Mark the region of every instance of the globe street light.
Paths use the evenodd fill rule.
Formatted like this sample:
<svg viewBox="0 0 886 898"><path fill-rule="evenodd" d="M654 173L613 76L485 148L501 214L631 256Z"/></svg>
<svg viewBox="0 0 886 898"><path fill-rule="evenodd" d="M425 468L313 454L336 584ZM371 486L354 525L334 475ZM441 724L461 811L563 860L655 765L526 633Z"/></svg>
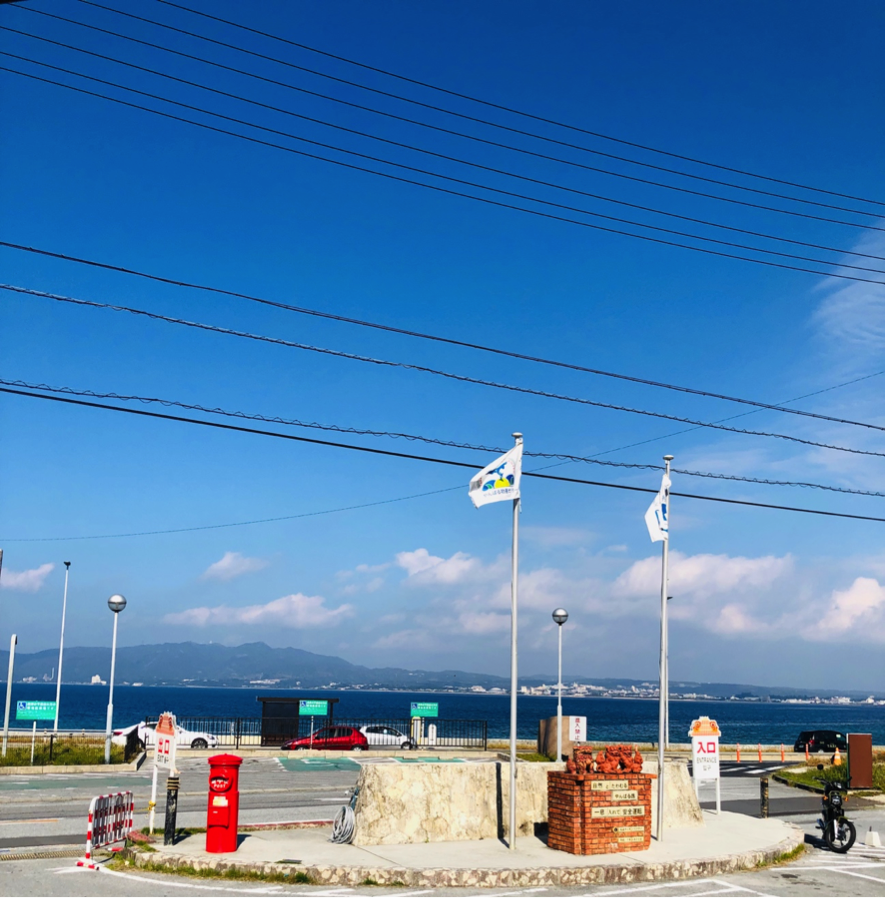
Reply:
<svg viewBox="0 0 886 898"><path fill-rule="evenodd" d="M558 608L552 613L552 617L558 626L558 695L557 718L557 761L562 761L562 626L568 619L568 614L563 608Z"/></svg>
<svg viewBox="0 0 886 898"><path fill-rule="evenodd" d="M119 613L126 607L127 601L122 595L114 594L108 600L108 606L114 614L114 620L111 663L109 700L107 712L105 748L105 764L110 764L113 708L113 697L118 617Z"/></svg>

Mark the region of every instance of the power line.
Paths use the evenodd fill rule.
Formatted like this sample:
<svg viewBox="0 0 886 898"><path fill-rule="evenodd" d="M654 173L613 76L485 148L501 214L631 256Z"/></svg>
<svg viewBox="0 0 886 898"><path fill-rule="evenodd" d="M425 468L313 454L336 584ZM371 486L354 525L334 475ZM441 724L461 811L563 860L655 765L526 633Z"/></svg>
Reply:
<svg viewBox="0 0 886 898"><path fill-rule="evenodd" d="M879 214L837 207L802 198L773 193L749 186L722 181L603 152L464 114L317 71L193 32L87 0L80 0L81 3L163 28L324 78L414 105L503 130L644 167L655 169L684 177L797 202L838 209L862 215L879 216ZM448 90L358 62L302 44L185 7L179 6L183 10L279 41L296 47L447 94L548 124L552 124L580 133L667 156L759 179L877 205L884 205L880 202L769 177L672 153L580 128ZM161 0L172 6L176 4Z"/></svg>
<svg viewBox="0 0 886 898"><path fill-rule="evenodd" d="M227 71L346 106L439 132L518 153L628 180L707 198L825 222L874 230L883 230L875 227L737 200L608 170L498 142L413 119L324 94L138 38L39 10L32 10L49 17ZM6 30L163 77L330 127L378 140L383 138L335 125L329 122L267 105L141 66L6 26ZM883 258L870 254L833 248L721 224L652 208L582 191L572 191L604 201L723 229L819 249L878 259ZM431 153L429 151L411 147L416 152ZM564 190L572 189L559 185L551 185ZM455 158L432 153L446 159ZM393 141L386 141L401 146L406 146ZM463 164L475 164L456 159Z"/></svg>
<svg viewBox="0 0 886 898"><path fill-rule="evenodd" d="M735 259L787 270L799 271L826 277L881 284L885 282L868 278L823 271L684 244L647 235L637 234L573 219L539 210L526 208L484 197L475 196L438 185L431 184L311 153L258 138L241 134L103 94L0 65L0 71L5 71L34 80L105 100L212 131L305 157L401 182L499 207L596 230L721 257ZM293 136L216 113L196 109L208 115L284 136ZM107 84L132 93L155 96L142 91L72 72L79 77ZM518 194L480 185L472 185L488 191L514 197L525 198ZM472 183L428 171L429 176L467 185ZM421 172L422 170L396 163L377 160L394 167ZM546 201L525 197L529 201L562 208L570 208ZM337 151L362 158L373 159L365 154L333 148ZM68 71L45 63L27 60L35 64L62 71ZM180 106L188 105L160 97L153 98ZM606 219L610 216L576 210L584 214ZM785 255L768 250L755 250L764 253ZM303 138L294 137L302 142L317 143ZM667 230L652 226L642 225L657 230ZM711 238L697 238L718 243ZM822 262L828 266L836 263ZM9 56L14 54L0 53Z"/></svg>
<svg viewBox="0 0 886 898"><path fill-rule="evenodd" d="M755 406L759 409L775 411L883 431L880 426L787 407L782 404L770 404L642 378L530 355L441 336L424 333L279 302L244 293L165 277L111 264L0 240L0 246L34 254L139 277L161 283L243 299L283 310L408 336L477 350L493 354L547 365L720 400Z"/></svg>
<svg viewBox="0 0 886 898"><path fill-rule="evenodd" d="M445 447L500 454L506 450L501 447L479 445L400 432L383 431L304 421L296 419L230 410L162 398L74 389L0 378L0 385L36 390L50 393L146 404L156 404L227 417L362 436L381 437L421 442ZM672 468L673 473L703 478L736 481L766 485L811 488L853 495L884 498L883 492L859 490L810 482L784 481ZM663 466L655 464L631 463L604 460L591 456L525 451L523 456L638 470L663 470Z"/></svg>
<svg viewBox="0 0 886 898"><path fill-rule="evenodd" d="M359 446L276 432L260 430L226 423L177 416L151 411L107 405L80 399L34 393L7 387L0 387L0 392L14 395L147 417L293 441L345 449L378 455L426 462L476 470L476 463L461 462L363 446ZM861 520L883 522L883 518L814 509L802 508L676 492L672 490L671 496L738 505ZM533 472L524 472L524 476L547 480L616 489L649 494L657 493L655 489L587 480Z"/></svg>
<svg viewBox="0 0 886 898"><path fill-rule="evenodd" d="M820 443L793 436L776 433L744 430L667 414L638 409L581 398L471 377L415 364L385 360L296 342L178 318L131 307L69 297L0 283L0 289L74 305L128 313L167 323L250 340L386 367L417 371L464 383L469 383L518 393L669 420L736 433L782 439L807 445L855 454L883 457L884 453Z"/></svg>
<svg viewBox="0 0 886 898"><path fill-rule="evenodd" d="M297 141L421 175L433 177L462 186L483 190L512 199L532 202L560 210L577 213L605 220L667 234L779 257L855 270L880 273L880 269L825 260L727 241L617 217L510 191L401 163L303 137L293 133L258 124L152 93L10 52L1 52L6 56L163 102L195 112ZM508 176L546 186L559 186L554 184L457 159L382 138L372 138L391 144ZM183 82L236 99L244 99L230 94L190 82ZM145 70L164 77L180 80L152 70ZM277 107L265 107L279 112L290 113ZM254 105L266 106L256 101L243 100Z"/></svg>

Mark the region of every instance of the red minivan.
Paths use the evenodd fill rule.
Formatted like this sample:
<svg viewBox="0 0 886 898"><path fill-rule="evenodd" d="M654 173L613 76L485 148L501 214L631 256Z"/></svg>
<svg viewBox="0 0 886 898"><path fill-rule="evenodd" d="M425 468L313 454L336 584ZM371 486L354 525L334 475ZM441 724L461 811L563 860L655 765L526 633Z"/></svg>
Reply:
<svg viewBox="0 0 886 898"><path fill-rule="evenodd" d="M363 751L368 747L367 737L356 728L348 726L328 726L319 729L309 736L294 739L284 743L281 747L285 750L320 749Z"/></svg>

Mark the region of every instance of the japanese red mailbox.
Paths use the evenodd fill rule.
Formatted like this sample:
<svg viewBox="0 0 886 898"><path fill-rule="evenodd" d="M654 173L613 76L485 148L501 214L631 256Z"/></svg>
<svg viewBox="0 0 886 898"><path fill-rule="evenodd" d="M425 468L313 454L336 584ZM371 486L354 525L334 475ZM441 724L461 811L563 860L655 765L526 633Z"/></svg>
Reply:
<svg viewBox="0 0 886 898"><path fill-rule="evenodd" d="M239 803L239 769L243 758L225 753L208 758L210 767L206 847L207 853L218 853L233 852L237 850L237 834Z"/></svg>

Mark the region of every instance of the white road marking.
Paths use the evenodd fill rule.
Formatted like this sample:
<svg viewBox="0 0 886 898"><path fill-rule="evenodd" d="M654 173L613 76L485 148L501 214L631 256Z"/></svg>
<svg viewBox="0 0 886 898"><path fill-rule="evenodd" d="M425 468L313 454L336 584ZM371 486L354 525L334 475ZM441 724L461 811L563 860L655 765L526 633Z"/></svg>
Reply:
<svg viewBox="0 0 886 898"><path fill-rule="evenodd" d="M282 890L282 886L278 885L260 886L251 888L245 884L240 888L215 885L206 885L184 882L177 880L167 881L111 870L101 865L96 871L101 874L136 881L176 887L215 892L228 892L240 894L259 895L279 894Z"/></svg>

